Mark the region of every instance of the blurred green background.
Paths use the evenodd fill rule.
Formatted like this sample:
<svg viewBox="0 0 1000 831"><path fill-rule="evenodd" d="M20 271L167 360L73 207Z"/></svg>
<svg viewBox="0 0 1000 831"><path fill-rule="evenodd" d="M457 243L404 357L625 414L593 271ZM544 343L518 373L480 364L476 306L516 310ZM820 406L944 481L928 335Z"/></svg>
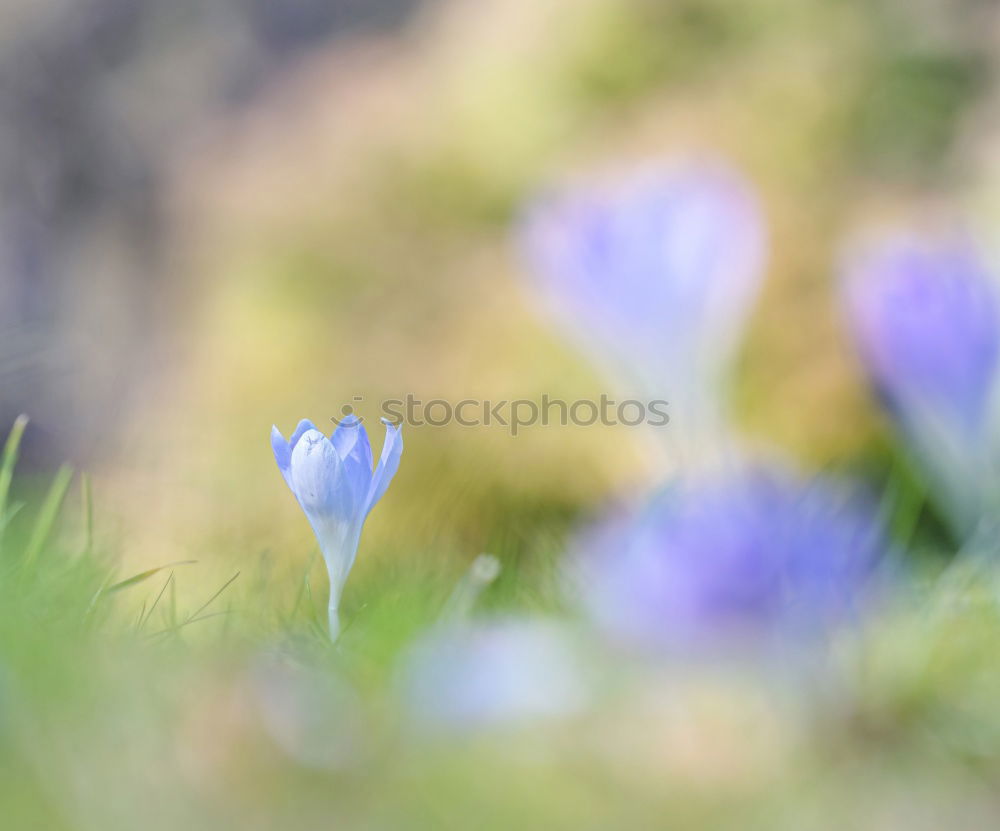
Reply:
<svg viewBox="0 0 1000 831"><path fill-rule="evenodd" d="M384 398L537 398L544 392L571 398L597 395L608 387L534 312L512 241L512 228L525 201L558 175L632 157L708 153L733 160L760 189L772 236L767 281L733 390L734 406L749 435L784 448L810 466L847 465L881 455L879 432L842 333L832 282L843 238L861 225L988 201L996 14L991 3L798 2L553 2L433 5L395 35L347 41L312 53L273 82L250 108L214 124L171 173L167 189L169 273L162 296L163 341L154 370L143 376L140 399L101 467L112 509L121 508L130 552L150 550L151 561L198 555L218 546L299 559L310 537L274 471L263 437L272 422L287 431L303 415L322 423L358 395L371 425ZM387 505L372 518L368 542L401 534L408 543L461 557L563 528L574 515L663 472L642 465L647 437L627 428L530 428L514 441L499 429L449 427L408 430L407 458Z"/></svg>
<svg viewBox="0 0 1000 831"><path fill-rule="evenodd" d="M586 723L454 747L396 745L384 688L401 645L433 617L460 573L481 550L498 554L505 570L483 600L485 609L554 609L554 566L568 530L612 499L661 479L666 468L641 428L530 427L513 439L502 428L406 427L402 468L368 524L344 603L353 624L339 659L362 695L375 750L334 775L293 764L268 742L249 679L262 644L289 637L315 663L331 662L315 633L325 582L310 530L276 470L266 437L273 422L287 434L302 416L322 424L355 400L379 445L378 402L388 398L594 398L609 385L537 315L512 238L519 211L543 186L565 174L646 156L715 154L736 163L759 189L772 240L766 283L732 389L734 412L752 441L781 448L809 468L851 468L881 487L891 477L887 430L868 398L838 318L834 278L842 242L864 224L969 212L993 240L997 200L997 63L1000 10L991 0L480 0L403 5L369 16L359 4L289 4L287 20L263 3L160 6L122 0L78 5L6 3L0 57L5 67L2 118L17 128L0 157L6 197L0 216L0 413L32 415L14 495L27 498L63 459L89 471L93 497L93 549L120 564L118 577L190 559L118 594L126 631L174 630L239 570L240 577L208 610L229 611L156 644L73 624L108 580L102 571L55 575L34 590L5 586L0 687L0 797L13 828L342 827L576 827L893 828L988 827L996 807L998 677L981 659L996 645L996 609L974 607L950 622L887 618L869 647L857 707L801 715L719 678L695 679ZM88 525L76 479L51 557L77 550ZM11 529L28 536L38 509L26 508ZM18 678L5 710L4 665Z"/></svg>

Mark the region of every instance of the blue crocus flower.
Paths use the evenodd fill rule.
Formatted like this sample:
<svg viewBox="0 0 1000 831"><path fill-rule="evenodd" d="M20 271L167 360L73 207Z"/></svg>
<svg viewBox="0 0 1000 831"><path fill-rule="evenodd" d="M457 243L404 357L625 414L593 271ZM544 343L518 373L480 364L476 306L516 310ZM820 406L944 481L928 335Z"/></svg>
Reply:
<svg viewBox="0 0 1000 831"><path fill-rule="evenodd" d="M706 646L727 647L792 639L821 631L859 609L875 567L885 549L885 539L873 509L826 480L804 481L782 470L749 467L681 479L668 486L638 511L613 519L585 537L572 567L573 584L595 622L615 638L634 645L688 649Z"/></svg>
<svg viewBox="0 0 1000 831"><path fill-rule="evenodd" d="M764 228L754 196L741 178L723 167L709 164L665 165L651 164L628 172L608 182L571 187L538 201L529 212L523 230L524 249L543 296L552 313L579 345L619 381L625 393L670 400L674 428L692 432L719 424L718 382L740 340L752 304L758 292L765 252Z"/></svg>
<svg viewBox="0 0 1000 831"><path fill-rule="evenodd" d="M961 239L926 240L902 235L884 239L861 252L850 264L847 287L848 309L856 340L870 374L889 405L903 419L912 409L931 409L950 424L974 436L981 429L986 416L1000 352L1000 320L994 283L973 248Z"/></svg>
<svg viewBox="0 0 1000 831"><path fill-rule="evenodd" d="M875 241L860 249L848 263L845 282L846 307L854 339L875 389L919 455L960 534L969 533L979 521L989 500L992 461L993 402L1000 350L1000 309L994 280L969 241L959 237L920 237L898 233Z"/></svg>
<svg viewBox="0 0 1000 831"><path fill-rule="evenodd" d="M329 439L308 420L302 420L287 442L276 427L272 427L271 442L275 457L282 474L306 515L320 544L330 578L329 620L331 638L336 639L339 633L338 607L343 587L354 562L364 522L373 507L385 492L398 468L403 447L400 428L383 419L386 426L386 437L379 462L373 469L373 455L367 434L359 419L351 415L340 422Z"/></svg>

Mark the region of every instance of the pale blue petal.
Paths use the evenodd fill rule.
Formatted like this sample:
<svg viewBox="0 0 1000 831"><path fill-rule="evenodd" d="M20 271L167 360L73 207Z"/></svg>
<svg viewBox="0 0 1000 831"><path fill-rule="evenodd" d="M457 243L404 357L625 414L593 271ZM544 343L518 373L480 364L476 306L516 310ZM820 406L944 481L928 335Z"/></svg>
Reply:
<svg viewBox="0 0 1000 831"><path fill-rule="evenodd" d="M289 444L290 450L293 450L301 437L307 432L311 430L317 430L314 424L308 419L301 419L289 440Z"/></svg>
<svg viewBox="0 0 1000 831"><path fill-rule="evenodd" d="M359 437L360 419L353 415L348 415L341 420L331 435L330 439L342 460L349 456Z"/></svg>
<svg viewBox="0 0 1000 831"><path fill-rule="evenodd" d="M292 488L290 475L291 455L291 449L288 443L276 426L272 426L271 437L271 444L275 459L278 465L280 471L287 484Z"/></svg>
<svg viewBox="0 0 1000 831"><path fill-rule="evenodd" d="M386 437L384 442L380 459L373 475L368 495L365 514L370 511L386 491L399 466L403 447L403 442L401 432L401 426L395 426L386 419L381 419L386 427Z"/></svg>
<svg viewBox="0 0 1000 831"><path fill-rule="evenodd" d="M373 457L370 443L364 426L356 416L351 415L344 418L331 436L331 440L342 462L343 474L349 485L353 499L356 514L364 512L373 474Z"/></svg>
<svg viewBox="0 0 1000 831"><path fill-rule="evenodd" d="M351 497L348 489L344 487L340 460L331 442L317 430L307 430L302 435L292 451L291 462L291 486L300 504L315 527L315 520L330 517L349 519L351 515Z"/></svg>

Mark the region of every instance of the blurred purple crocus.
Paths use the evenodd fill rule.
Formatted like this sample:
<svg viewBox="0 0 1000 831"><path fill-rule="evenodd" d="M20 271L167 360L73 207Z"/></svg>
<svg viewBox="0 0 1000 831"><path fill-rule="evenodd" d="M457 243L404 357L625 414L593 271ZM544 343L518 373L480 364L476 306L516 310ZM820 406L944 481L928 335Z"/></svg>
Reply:
<svg viewBox="0 0 1000 831"><path fill-rule="evenodd" d="M782 470L750 467L680 479L663 490L633 515L618 517L585 537L572 564L572 581L593 621L614 638L636 646L685 650L703 647L733 648L754 643L791 642L810 633L818 633L859 610L873 572L885 549L885 539L872 507L826 480L804 481Z"/></svg>
<svg viewBox="0 0 1000 831"><path fill-rule="evenodd" d="M736 174L717 164L648 164L604 183L572 187L538 201L528 213L523 230L523 246L544 300L557 321L593 359L612 374L627 394L669 399L673 427L691 433L719 423L718 384L738 345L759 286L766 249L762 220L752 191Z"/></svg>
<svg viewBox="0 0 1000 831"><path fill-rule="evenodd" d="M845 278L846 309L854 339L874 387L918 454L959 533L969 534L982 516L988 502L993 461L994 397L1000 347L1000 308L994 280L969 240L958 236L922 238L898 233L877 240L860 249L848 263Z"/></svg>
<svg viewBox="0 0 1000 831"><path fill-rule="evenodd" d="M301 421L287 442L276 427L272 427L271 444L279 469L306 515L320 544L330 579L329 622L331 640L339 636L339 602L343 588L355 558L364 522L371 510L385 492L398 468L403 447L400 428L383 419L386 426L386 437L379 462L373 469L373 454L367 434L359 419L352 415L342 420L329 439L308 420Z"/></svg>

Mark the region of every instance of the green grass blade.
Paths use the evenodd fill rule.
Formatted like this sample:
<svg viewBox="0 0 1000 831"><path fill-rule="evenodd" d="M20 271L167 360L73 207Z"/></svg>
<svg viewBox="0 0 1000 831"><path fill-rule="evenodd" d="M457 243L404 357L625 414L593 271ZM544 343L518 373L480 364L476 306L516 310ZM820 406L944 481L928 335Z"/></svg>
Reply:
<svg viewBox="0 0 1000 831"><path fill-rule="evenodd" d="M4 529L6 529L20 511L24 508L26 503L22 502L18 502L11 504L5 514L0 515L0 536L2 536Z"/></svg>
<svg viewBox="0 0 1000 831"><path fill-rule="evenodd" d="M237 571L234 575L221 586L198 610L189 616L189 621L195 619L203 612L240 576L240 571Z"/></svg>
<svg viewBox="0 0 1000 831"><path fill-rule="evenodd" d="M49 539L74 473L72 468L64 465L58 470L38 515L26 549L23 564L24 568L29 568L33 564L39 553Z"/></svg>
<svg viewBox="0 0 1000 831"><path fill-rule="evenodd" d="M111 578L112 572L109 571L102 582L101 586L97 590L92 597L83 617L89 618L96 608L99 600L104 594L106 591Z"/></svg>
<svg viewBox="0 0 1000 831"><path fill-rule="evenodd" d="M172 570L167 579L157 595L153 603L145 614L140 620L137 628L140 629L147 623L155 610L167 589L172 583L174 577L174 573Z"/></svg>
<svg viewBox="0 0 1000 831"><path fill-rule="evenodd" d="M171 581L169 589L170 596L169 601L169 615L168 613L169 626L174 627L177 623L177 609L176 586L176 581Z"/></svg>
<svg viewBox="0 0 1000 831"><path fill-rule="evenodd" d="M183 621L177 625L152 633L149 637L160 637L180 630L193 623L219 616L231 614L231 608L223 611L204 614L207 609L242 573L238 571L228 580L200 607Z"/></svg>
<svg viewBox="0 0 1000 831"><path fill-rule="evenodd" d="M83 555L88 556L93 552L93 503L91 486L89 476L85 473L81 473L81 502L83 518L84 532L84 542Z"/></svg>
<svg viewBox="0 0 1000 831"><path fill-rule="evenodd" d="M188 564L195 564L197 560L185 560L165 564L161 566L146 570L131 576L108 587L103 593L108 594L114 593L123 590L146 580L165 569Z"/></svg>
<svg viewBox="0 0 1000 831"><path fill-rule="evenodd" d="M317 556L317 552L313 549L304 572L299 591L297 594L296 600L291 612L291 618L294 619L298 612L304 598L308 594L310 605L312 597L310 583L310 574Z"/></svg>
<svg viewBox="0 0 1000 831"><path fill-rule="evenodd" d="M232 611L230 608L222 611L200 615L200 616L188 618L175 626L156 631L146 636L151 639L162 637L179 631L189 625L202 621L214 618L231 615Z"/></svg>
<svg viewBox="0 0 1000 831"><path fill-rule="evenodd" d="M16 418L6 441L0 463L0 522L0 542L2 542L3 530L9 520L7 510L10 488L22 438L28 422L28 417L22 414Z"/></svg>

